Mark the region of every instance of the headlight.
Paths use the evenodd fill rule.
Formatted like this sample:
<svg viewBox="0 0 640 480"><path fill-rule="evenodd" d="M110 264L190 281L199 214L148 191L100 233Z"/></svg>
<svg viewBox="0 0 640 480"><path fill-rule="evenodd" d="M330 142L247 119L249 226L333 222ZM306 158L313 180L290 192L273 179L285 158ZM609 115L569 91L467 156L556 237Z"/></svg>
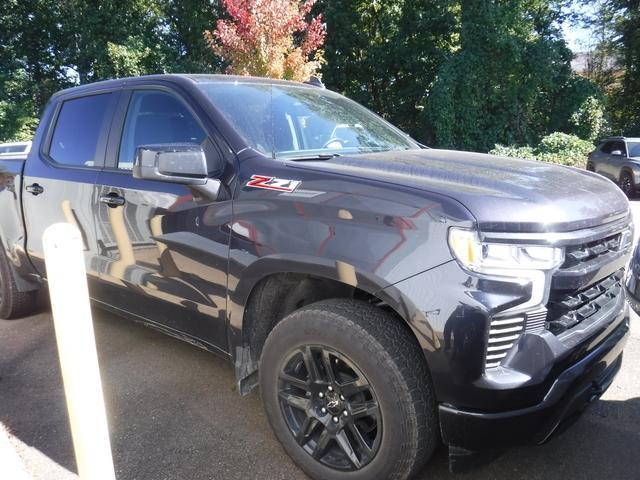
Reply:
<svg viewBox="0 0 640 480"><path fill-rule="evenodd" d="M531 295L527 301L510 309L509 312L516 312L525 311L542 307L548 300L550 282L553 271L564 262L564 249L548 246L508 244L481 242L476 231L453 227L449 231L449 244L452 252L460 264L470 271L493 276L508 277L510 281L524 284L531 283Z"/></svg>
<svg viewBox="0 0 640 480"><path fill-rule="evenodd" d="M548 246L540 246L494 243L484 243L480 241L476 231L453 227L449 231L449 245L455 257L463 266L472 271L480 273L511 276L529 276L522 275L523 271L546 271L553 270L564 262L564 249Z"/></svg>

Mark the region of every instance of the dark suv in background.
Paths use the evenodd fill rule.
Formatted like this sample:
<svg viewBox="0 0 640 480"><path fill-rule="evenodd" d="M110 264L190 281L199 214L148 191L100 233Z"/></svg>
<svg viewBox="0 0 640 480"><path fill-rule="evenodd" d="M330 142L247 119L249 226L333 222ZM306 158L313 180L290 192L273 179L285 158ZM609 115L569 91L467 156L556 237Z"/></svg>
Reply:
<svg viewBox="0 0 640 480"><path fill-rule="evenodd" d="M626 195L630 197L635 194L640 183L640 138L613 137L603 140L596 150L589 155L587 166L587 170L593 171L611 179L619 185Z"/></svg>

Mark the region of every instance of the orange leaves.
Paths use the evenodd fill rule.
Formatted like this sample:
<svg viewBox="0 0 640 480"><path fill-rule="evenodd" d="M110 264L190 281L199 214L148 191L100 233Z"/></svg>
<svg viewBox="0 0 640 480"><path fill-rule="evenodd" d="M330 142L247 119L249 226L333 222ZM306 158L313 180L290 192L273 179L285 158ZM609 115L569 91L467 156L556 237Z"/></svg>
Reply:
<svg viewBox="0 0 640 480"><path fill-rule="evenodd" d="M327 32L321 15L308 19L316 0L221 0L231 20L219 20L214 31L206 31L204 35L213 50L229 63L228 73L244 75L251 75L302 81L308 80L310 76L316 74L324 61L322 47Z"/></svg>

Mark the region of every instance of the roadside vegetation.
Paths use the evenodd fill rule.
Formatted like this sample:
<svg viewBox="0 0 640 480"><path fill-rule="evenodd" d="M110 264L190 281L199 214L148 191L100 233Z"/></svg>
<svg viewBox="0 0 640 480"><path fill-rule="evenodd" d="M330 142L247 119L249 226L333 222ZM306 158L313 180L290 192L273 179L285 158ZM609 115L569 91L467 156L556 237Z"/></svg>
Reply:
<svg viewBox="0 0 640 480"><path fill-rule="evenodd" d="M366 105L422 142L434 146L522 156L571 165L580 165L598 137L610 134L640 135L640 6L638 0L519 0L511 2L463 0L226 0L108 0L96 3L79 0L6 0L0 15L0 141L29 139L37 125L37 117L52 93L64 87L122 76L178 72L211 73L229 72L302 80L319 74L327 86ZM574 56L563 36L562 25L568 22L586 23L593 32L586 68L578 74L570 68ZM592 5L591 13L581 18L576 12L582 3Z"/></svg>

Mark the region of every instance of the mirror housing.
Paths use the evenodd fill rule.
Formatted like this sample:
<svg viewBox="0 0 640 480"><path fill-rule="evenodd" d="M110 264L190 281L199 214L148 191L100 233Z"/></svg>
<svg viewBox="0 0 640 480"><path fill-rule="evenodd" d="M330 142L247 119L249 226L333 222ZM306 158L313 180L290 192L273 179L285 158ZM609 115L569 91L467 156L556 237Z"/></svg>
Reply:
<svg viewBox="0 0 640 480"><path fill-rule="evenodd" d="M190 185L201 185L207 182L208 170L205 152L199 145L187 144L159 144L141 146L136 149L136 155L133 168L133 174L134 178Z"/></svg>
<svg viewBox="0 0 640 480"><path fill-rule="evenodd" d="M181 143L179 144L160 144L139 146L136 151L133 169L133 178L179 184L192 187L203 197L210 200L217 200L221 185L220 180L209 178L207 157L203 148L196 144Z"/></svg>
<svg viewBox="0 0 640 480"><path fill-rule="evenodd" d="M623 155L622 151L618 150L614 150L610 153L613 155L617 156L621 156Z"/></svg>

